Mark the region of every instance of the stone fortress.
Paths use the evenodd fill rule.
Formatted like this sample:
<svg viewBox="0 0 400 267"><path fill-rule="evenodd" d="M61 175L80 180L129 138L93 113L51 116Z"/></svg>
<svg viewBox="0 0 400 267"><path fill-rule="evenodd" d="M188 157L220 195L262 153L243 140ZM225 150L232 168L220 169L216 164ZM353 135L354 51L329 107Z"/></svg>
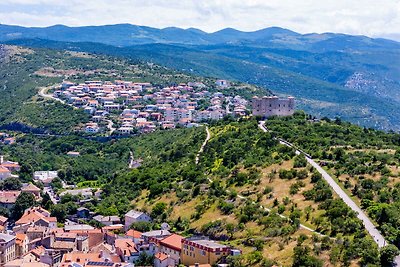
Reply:
<svg viewBox="0 0 400 267"><path fill-rule="evenodd" d="M253 97L252 104L253 116L261 116L265 118L273 116L290 116L294 114L295 108L295 101L294 97L289 97L285 99L282 99L276 96L266 96L262 97Z"/></svg>

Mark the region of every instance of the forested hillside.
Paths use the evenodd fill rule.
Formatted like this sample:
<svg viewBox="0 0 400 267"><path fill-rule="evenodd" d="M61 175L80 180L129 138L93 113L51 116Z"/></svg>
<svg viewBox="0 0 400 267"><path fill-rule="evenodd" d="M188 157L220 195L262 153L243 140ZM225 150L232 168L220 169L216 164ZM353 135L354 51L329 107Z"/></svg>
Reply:
<svg viewBox="0 0 400 267"><path fill-rule="evenodd" d="M47 170L58 169L65 181L103 190L102 199L89 202L84 206L100 214L123 216L127 210L133 208L145 210L155 219L153 223L134 225L139 230L157 229L161 222L168 222L173 230L184 235L204 234L243 250L243 256L230 259L232 266L271 266L275 264L286 266L295 266L350 265L384 264L385 256L379 257L379 250L354 213L336 195L316 171L300 156L295 155L294 150L278 143L272 136L276 135L287 138L323 160L328 169L334 173L338 172L338 179L349 192L358 189L355 195L391 242L397 245L396 196L397 188L399 136L362 128L338 121L310 122L305 114L300 113L291 118L269 120L267 124L273 133L264 133L258 128L256 119L231 120L227 119L210 125L211 138L200 157L199 165L195 165L195 157L206 135L204 127L191 129L179 129L157 132L132 138L100 143L77 137L43 137L21 136L16 145L1 148L1 152L22 163L25 180L30 180L32 170L42 169ZM62 222L68 214L74 214L78 207L75 203L76 197L66 196L61 199L61 203L54 206L49 202L42 203ZM128 170L130 150L135 158L143 161L139 168ZM365 161L365 169L356 171L350 166L357 161ZM65 153L72 150L80 152L81 156L77 158L69 158ZM321 128L330 130L328 136L318 134Z"/></svg>
<svg viewBox="0 0 400 267"><path fill-rule="evenodd" d="M0 45L0 85L2 97L0 99L0 128L13 129L43 133L59 133L64 134L72 132L80 125L88 120L88 116L81 110L76 110L66 105L44 99L38 95L39 88L60 85L64 79L70 79L76 82L82 82L86 80L109 80L123 79L136 82L149 82L156 86L166 86L193 81L203 82L211 92L216 92L215 79L186 74L144 61L132 60L58 50L25 48ZM270 93L254 86L240 84L241 89L232 90L231 94L238 94L250 99L254 95L260 95Z"/></svg>

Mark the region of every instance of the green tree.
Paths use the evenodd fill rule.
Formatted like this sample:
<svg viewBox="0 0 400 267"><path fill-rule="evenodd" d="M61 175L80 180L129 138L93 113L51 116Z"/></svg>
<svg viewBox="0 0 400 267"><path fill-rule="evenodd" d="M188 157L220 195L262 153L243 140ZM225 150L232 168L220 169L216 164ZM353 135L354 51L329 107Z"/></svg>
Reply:
<svg viewBox="0 0 400 267"><path fill-rule="evenodd" d="M67 214L67 213L66 209L65 204L58 204L54 206L53 207L51 211L51 216L56 217L58 222L64 222L66 218Z"/></svg>
<svg viewBox="0 0 400 267"><path fill-rule="evenodd" d="M309 247L305 246L298 245L294 248L293 263L292 267L321 267L323 266L323 262L317 258L311 255L311 251Z"/></svg>
<svg viewBox="0 0 400 267"><path fill-rule="evenodd" d="M399 254L399 249L395 246L391 244L389 244L381 249L380 254L380 261L382 266L392 266L394 258Z"/></svg>
<svg viewBox="0 0 400 267"><path fill-rule="evenodd" d="M307 160L306 160L304 155L300 154L301 155L297 155L294 159L294 163L293 164L294 168L299 168L306 167L307 165Z"/></svg>
<svg viewBox="0 0 400 267"><path fill-rule="evenodd" d="M15 190L21 190L22 186L22 185L21 181L17 178L13 177L5 179L2 183L1 181L0 188L2 190L8 191Z"/></svg>
<svg viewBox="0 0 400 267"><path fill-rule="evenodd" d="M140 266L153 266L154 262L154 256L146 254L147 253L141 253L139 256L139 257L135 263L135 265Z"/></svg>
<svg viewBox="0 0 400 267"><path fill-rule="evenodd" d="M0 207L0 216L3 216L8 218L10 215L9 209L2 207Z"/></svg>
<svg viewBox="0 0 400 267"><path fill-rule="evenodd" d="M48 210L52 210L51 209L53 205L53 203L51 199L49 194L47 192L43 194L42 193L42 198L41 205L42 207Z"/></svg>
<svg viewBox="0 0 400 267"><path fill-rule="evenodd" d="M133 229L142 232L146 232L152 230L154 225L150 222L146 222L142 221L141 222L137 222L133 223L130 227L130 229Z"/></svg>
<svg viewBox="0 0 400 267"><path fill-rule="evenodd" d="M11 214L11 218L14 220L18 220L23 214L25 210L32 207L36 205L36 203L34 195L30 193L26 192L22 192L17 198L14 206L12 209Z"/></svg>
<svg viewBox="0 0 400 267"><path fill-rule="evenodd" d="M63 188L62 181L60 178L57 177L55 178L51 181L51 185L55 191L56 191Z"/></svg>
<svg viewBox="0 0 400 267"><path fill-rule="evenodd" d="M157 202L159 203L155 203L157 204L152 208L151 217L155 218L163 214L166 209L167 205L166 203L162 202Z"/></svg>

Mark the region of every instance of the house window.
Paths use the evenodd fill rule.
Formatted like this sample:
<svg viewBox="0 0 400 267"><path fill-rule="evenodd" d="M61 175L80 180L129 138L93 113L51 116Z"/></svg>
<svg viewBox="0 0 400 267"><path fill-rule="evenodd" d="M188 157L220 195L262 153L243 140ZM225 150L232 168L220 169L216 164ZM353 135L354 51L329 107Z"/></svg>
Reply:
<svg viewBox="0 0 400 267"><path fill-rule="evenodd" d="M200 252L202 256L206 256L206 252L204 250L200 250L202 251Z"/></svg>

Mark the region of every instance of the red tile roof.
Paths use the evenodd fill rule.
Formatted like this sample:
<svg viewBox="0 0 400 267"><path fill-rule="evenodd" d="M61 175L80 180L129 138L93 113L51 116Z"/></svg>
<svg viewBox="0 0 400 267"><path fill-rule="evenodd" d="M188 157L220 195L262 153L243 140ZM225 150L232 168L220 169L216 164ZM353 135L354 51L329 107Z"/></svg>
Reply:
<svg viewBox="0 0 400 267"><path fill-rule="evenodd" d="M163 261L167 259L168 259L169 256L166 254L159 252L155 254L155 258L161 261Z"/></svg>
<svg viewBox="0 0 400 267"><path fill-rule="evenodd" d="M177 234L173 234L165 238L160 241L160 245L162 245L169 248L179 251L181 251L181 242L183 238L183 237Z"/></svg>

